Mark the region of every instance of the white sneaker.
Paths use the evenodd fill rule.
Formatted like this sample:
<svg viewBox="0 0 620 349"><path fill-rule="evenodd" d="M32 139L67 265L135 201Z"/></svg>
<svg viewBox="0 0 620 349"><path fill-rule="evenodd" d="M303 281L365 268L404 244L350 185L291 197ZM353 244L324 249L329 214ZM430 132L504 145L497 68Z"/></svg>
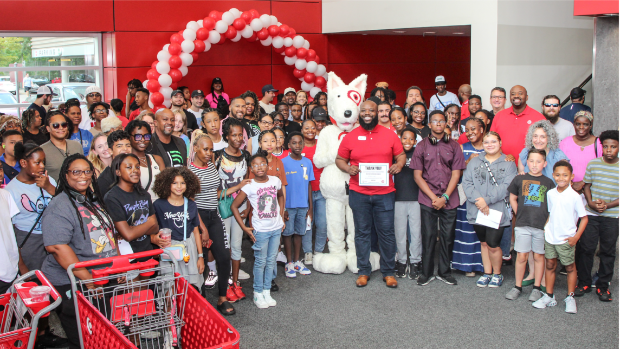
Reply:
<svg viewBox="0 0 620 349"><path fill-rule="evenodd" d="M305 259L304 257L305 264L312 265L313 254L310 252L306 253L305 254Z"/></svg>
<svg viewBox="0 0 620 349"><path fill-rule="evenodd" d="M573 296L569 295L564 299L565 305L565 312L568 313L576 314L577 312L576 302Z"/></svg>
<svg viewBox="0 0 620 349"><path fill-rule="evenodd" d="M542 309L549 307L556 306L557 304L557 300L556 302L555 296L552 298L547 295L549 294L544 293L544 295L539 299L533 303L532 304L535 308Z"/></svg>
<svg viewBox="0 0 620 349"><path fill-rule="evenodd" d="M266 301L263 295L263 293L254 292L254 296L253 299L256 306L260 309L265 309L269 307L269 305Z"/></svg>
<svg viewBox="0 0 620 349"><path fill-rule="evenodd" d="M266 303L267 303L269 307L273 307L276 306L277 302L272 298L270 294L270 290L264 290L262 294Z"/></svg>
<svg viewBox="0 0 620 349"><path fill-rule="evenodd" d="M277 255L276 262L286 263L288 262L286 257L282 251L279 251Z"/></svg>
<svg viewBox="0 0 620 349"><path fill-rule="evenodd" d="M218 278L217 274L213 271L209 271L207 278L205 280L204 285L205 285L207 289L213 289L218 280Z"/></svg>
<svg viewBox="0 0 620 349"><path fill-rule="evenodd" d="M245 280L250 278L250 275L244 271L240 269L239 268L238 279L241 280Z"/></svg>
<svg viewBox="0 0 620 349"><path fill-rule="evenodd" d="M297 261L294 265L295 271L298 272L302 275L310 275L311 273L311 271L306 267L302 261Z"/></svg>
<svg viewBox="0 0 620 349"><path fill-rule="evenodd" d="M294 263L287 263L285 269L285 276L288 278L296 278L296 274L295 265Z"/></svg>

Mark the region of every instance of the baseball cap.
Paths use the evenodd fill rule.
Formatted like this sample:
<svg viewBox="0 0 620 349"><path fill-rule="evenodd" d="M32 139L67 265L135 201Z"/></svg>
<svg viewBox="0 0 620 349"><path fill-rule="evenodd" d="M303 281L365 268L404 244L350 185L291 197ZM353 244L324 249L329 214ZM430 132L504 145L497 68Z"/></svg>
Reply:
<svg viewBox="0 0 620 349"><path fill-rule="evenodd" d="M191 95L191 99L192 98L199 96L203 97L205 96L202 90L194 90Z"/></svg>
<svg viewBox="0 0 620 349"><path fill-rule="evenodd" d="M183 91L179 89L175 90L172 92L170 97L172 98L173 97L177 94L179 93L183 95L184 95Z"/></svg>
<svg viewBox="0 0 620 349"><path fill-rule="evenodd" d="M217 77L216 77L212 80L212 84L218 83L222 84L222 82L221 78Z"/></svg>
<svg viewBox="0 0 620 349"><path fill-rule="evenodd" d="M570 95L571 99L579 99L583 97L585 95L586 91L579 87L576 87L571 90Z"/></svg>
<svg viewBox="0 0 620 349"><path fill-rule="evenodd" d="M290 92L296 93L296 90L294 88L290 87L286 88L284 91L284 95L285 95Z"/></svg>
<svg viewBox="0 0 620 349"><path fill-rule="evenodd" d="M85 95L87 95L91 93L97 93L102 94L101 88L97 86L92 85L88 87L85 92Z"/></svg>
<svg viewBox="0 0 620 349"><path fill-rule="evenodd" d="M50 95L57 96L58 94L53 93L51 87L47 86L40 86L37 91L37 95Z"/></svg>
<svg viewBox="0 0 620 349"><path fill-rule="evenodd" d="M440 75L435 78L435 84L438 85L446 84L446 82L444 76Z"/></svg>
<svg viewBox="0 0 620 349"><path fill-rule="evenodd" d="M276 89L270 84L266 85L262 88L262 93L264 96L266 92L276 92L280 91Z"/></svg>
<svg viewBox="0 0 620 349"><path fill-rule="evenodd" d="M312 118L315 120L321 120L326 121L327 119L327 113L323 107L315 107L312 111Z"/></svg>

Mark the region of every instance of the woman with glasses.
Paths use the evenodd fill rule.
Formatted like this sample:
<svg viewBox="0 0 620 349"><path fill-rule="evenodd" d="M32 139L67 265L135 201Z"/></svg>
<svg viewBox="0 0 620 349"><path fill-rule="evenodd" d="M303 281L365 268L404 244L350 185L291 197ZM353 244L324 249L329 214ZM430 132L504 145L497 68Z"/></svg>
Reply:
<svg viewBox="0 0 620 349"><path fill-rule="evenodd" d="M408 123L413 127L414 131L420 138L424 139L430 135L431 131L428 125L426 125L427 119L427 109L424 103L420 102L416 102L409 107L409 115L407 119Z"/></svg>
<svg viewBox="0 0 620 349"><path fill-rule="evenodd" d="M283 128L284 126L284 118L282 114L278 113L271 113L273 114L269 114L272 116L274 124L274 127L278 127Z"/></svg>
<svg viewBox="0 0 620 349"><path fill-rule="evenodd" d="M91 120L93 120L95 124L90 130L94 137L98 134L103 132L101 128L101 120L109 116L109 104L102 102L97 102L92 104L89 108L89 113Z"/></svg>
<svg viewBox="0 0 620 349"><path fill-rule="evenodd" d="M152 134L149 126L145 121L133 120L127 126L125 130L130 136L130 142L133 154L137 156L140 162L140 182L143 188L149 193L153 202L159 198L152 189L155 182L155 178L165 167L164 162L161 156L146 154L145 151L149 148Z"/></svg>
<svg viewBox="0 0 620 349"><path fill-rule="evenodd" d="M70 137L69 130L74 128L70 119L63 114L57 111L53 111L47 114L49 115L45 123L51 140L40 146L44 151L46 156L45 169L50 177L57 181L59 177L61 167L65 159L74 154L83 154L83 150L82 145L78 142L67 139Z"/></svg>

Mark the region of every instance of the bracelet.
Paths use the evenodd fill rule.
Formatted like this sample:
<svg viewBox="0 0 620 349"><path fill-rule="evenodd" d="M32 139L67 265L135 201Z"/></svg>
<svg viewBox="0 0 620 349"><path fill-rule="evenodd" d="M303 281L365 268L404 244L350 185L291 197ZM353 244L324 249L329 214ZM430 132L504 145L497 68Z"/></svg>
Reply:
<svg viewBox="0 0 620 349"><path fill-rule="evenodd" d="M196 256L199 258L204 258L203 253L201 253Z"/></svg>
<svg viewBox="0 0 620 349"><path fill-rule="evenodd" d="M444 193L441 195L444 199L445 197L446 202L450 201L449 200L449 196L445 193Z"/></svg>

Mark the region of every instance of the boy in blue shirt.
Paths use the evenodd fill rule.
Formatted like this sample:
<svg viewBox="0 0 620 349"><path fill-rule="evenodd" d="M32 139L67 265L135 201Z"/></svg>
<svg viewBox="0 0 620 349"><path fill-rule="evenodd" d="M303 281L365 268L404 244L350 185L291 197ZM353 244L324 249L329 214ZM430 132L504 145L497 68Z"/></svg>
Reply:
<svg viewBox="0 0 620 349"><path fill-rule="evenodd" d="M308 218L312 221L312 190L309 182L315 180L311 161L301 155L304 145L304 138L300 132L295 131L290 133L288 137L288 144L290 152L288 156L282 159L288 184L286 187L286 200L284 216L284 221L288 222L282 235L286 257L288 262L286 266L285 275L290 278L295 278L297 272L303 275L308 275L312 273L304 264L301 257L302 236L306 235L306 222Z"/></svg>

